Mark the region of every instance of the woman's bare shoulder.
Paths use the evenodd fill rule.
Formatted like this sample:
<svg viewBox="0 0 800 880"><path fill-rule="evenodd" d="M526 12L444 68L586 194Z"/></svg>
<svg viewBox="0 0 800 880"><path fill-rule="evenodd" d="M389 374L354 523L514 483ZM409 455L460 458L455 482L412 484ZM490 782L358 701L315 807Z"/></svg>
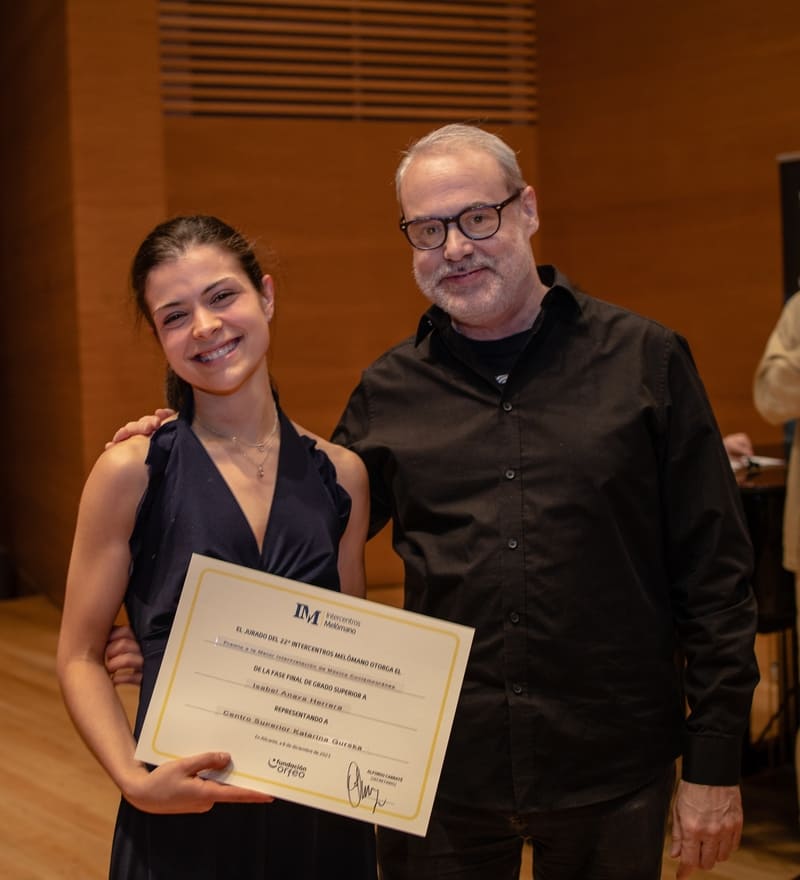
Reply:
<svg viewBox="0 0 800 880"><path fill-rule="evenodd" d="M88 480L108 492L143 491L147 478L146 458L149 450L150 438L142 435L136 435L115 444L103 451L96 461Z"/></svg>

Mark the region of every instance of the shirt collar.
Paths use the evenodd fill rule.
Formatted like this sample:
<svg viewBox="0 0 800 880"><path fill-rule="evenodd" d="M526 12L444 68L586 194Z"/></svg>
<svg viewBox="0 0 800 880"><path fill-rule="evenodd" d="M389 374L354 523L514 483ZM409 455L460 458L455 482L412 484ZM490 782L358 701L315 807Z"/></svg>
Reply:
<svg viewBox="0 0 800 880"><path fill-rule="evenodd" d="M543 265L537 267L540 280L549 288L543 299L541 306L542 310L557 310L564 318L573 319L577 318L581 311L581 305L574 289L568 278L555 267L550 265ZM439 307L433 304L422 316L418 325L415 341L415 346L419 346L428 335L435 330L440 333L444 332L450 328L450 317Z"/></svg>

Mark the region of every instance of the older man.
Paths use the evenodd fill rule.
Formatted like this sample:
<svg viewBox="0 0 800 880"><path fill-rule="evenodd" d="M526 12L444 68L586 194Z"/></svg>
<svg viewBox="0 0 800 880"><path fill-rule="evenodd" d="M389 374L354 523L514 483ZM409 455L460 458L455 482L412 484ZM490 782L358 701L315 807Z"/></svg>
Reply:
<svg viewBox="0 0 800 880"><path fill-rule="evenodd" d="M758 672L752 650L757 615L749 584L751 552L728 459L685 341L658 324L584 295L551 267L537 268L529 241L539 225L535 193L524 180L513 152L501 139L472 126L451 125L430 133L407 151L396 174L397 192L418 286L433 303L414 335L366 369L333 436L363 457L371 478L373 530L392 520L395 548L405 563L405 607L475 627L476 635L429 831L424 839L380 829L379 848L383 878L517 878L522 838L533 841L536 878L652 880L659 878L665 817L673 788L674 760L683 757L675 809L672 853L681 860L680 876L725 858L738 844L743 815L738 787L741 741Z"/></svg>

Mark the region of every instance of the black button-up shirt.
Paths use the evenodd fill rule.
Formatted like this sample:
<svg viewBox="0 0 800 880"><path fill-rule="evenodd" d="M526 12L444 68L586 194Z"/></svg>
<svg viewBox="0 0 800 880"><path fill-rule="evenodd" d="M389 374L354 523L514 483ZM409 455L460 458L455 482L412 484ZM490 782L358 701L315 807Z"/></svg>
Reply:
<svg viewBox="0 0 800 880"><path fill-rule="evenodd" d="M710 406L685 341L664 326L578 292L549 266L539 269L550 288L532 332L516 341L519 351L505 378L481 357L480 347L456 334L444 312L433 306L422 319L417 335L389 351L365 371L333 436L363 457L370 475L373 532L392 519L394 546L405 564L405 608L475 627L476 633L439 788L442 799L519 812L574 806L603 800L636 789L682 752L684 779L707 784L736 784L739 774L741 742L758 673L753 653L756 613L750 585L751 551L736 486Z"/></svg>

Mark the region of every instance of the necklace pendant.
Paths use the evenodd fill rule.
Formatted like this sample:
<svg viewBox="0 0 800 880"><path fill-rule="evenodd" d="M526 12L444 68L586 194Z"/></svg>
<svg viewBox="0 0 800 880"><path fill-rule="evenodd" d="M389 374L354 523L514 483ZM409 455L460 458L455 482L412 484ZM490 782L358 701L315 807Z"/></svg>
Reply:
<svg viewBox="0 0 800 880"><path fill-rule="evenodd" d="M259 479L263 479L264 475L264 470L263 465L258 465L257 467L258 475Z"/></svg>

